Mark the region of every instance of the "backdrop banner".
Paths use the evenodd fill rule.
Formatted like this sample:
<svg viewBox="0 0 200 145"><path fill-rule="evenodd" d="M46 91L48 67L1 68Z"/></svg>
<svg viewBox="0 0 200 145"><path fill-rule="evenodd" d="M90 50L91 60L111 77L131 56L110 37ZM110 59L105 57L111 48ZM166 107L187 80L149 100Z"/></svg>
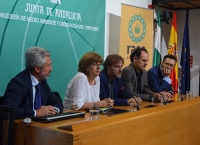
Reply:
<svg viewBox="0 0 200 145"><path fill-rule="evenodd" d="M48 49L51 55L53 70L48 81L52 91L58 91L63 98L65 94L67 85L73 76L77 73L78 63L83 54L89 51L94 51L103 56L104 52L105 17L105 0L67 0L69 1L55 0L0 0L0 63L0 74L1 78L0 85L0 96L3 95L7 84L17 73L25 69L24 62L24 55L27 49L33 46L37 46Z"/></svg>
<svg viewBox="0 0 200 145"><path fill-rule="evenodd" d="M149 61L147 66L147 70L152 67L153 49L153 25L154 19L153 14L153 10L149 9L141 8L128 5L122 4L121 13L121 17L120 36L120 43L119 54L125 59L125 63L124 66L126 66L130 64L130 58L129 58L132 51L139 46L141 47L143 46L148 50L149 56Z"/></svg>

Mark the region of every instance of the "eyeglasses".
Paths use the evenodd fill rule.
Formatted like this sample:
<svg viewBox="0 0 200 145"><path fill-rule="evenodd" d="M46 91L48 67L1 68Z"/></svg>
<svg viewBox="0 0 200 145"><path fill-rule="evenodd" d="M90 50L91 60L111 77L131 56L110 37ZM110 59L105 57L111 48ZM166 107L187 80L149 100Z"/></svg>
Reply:
<svg viewBox="0 0 200 145"><path fill-rule="evenodd" d="M103 64L97 63L93 63L89 65L91 65L91 66L95 67L99 67Z"/></svg>
<svg viewBox="0 0 200 145"><path fill-rule="evenodd" d="M164 62L164 64L172 68L173 66L174 68L174 65L166 62Z"/></svg>

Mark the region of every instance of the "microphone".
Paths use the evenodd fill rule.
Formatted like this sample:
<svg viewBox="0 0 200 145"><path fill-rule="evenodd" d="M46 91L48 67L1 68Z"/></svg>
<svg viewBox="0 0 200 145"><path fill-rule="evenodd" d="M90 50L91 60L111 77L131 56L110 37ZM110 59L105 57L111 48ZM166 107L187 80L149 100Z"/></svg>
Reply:
<svg viewBox="0 0 200 145"><path fill-rule="evenodd" d="M138 101L137 100L134 96L133 98L135 99L136 105L137 110L140 110ZM122 87L121 85L120 90L124 90L125 89L123 85Z"/></svg>
<svg viewBox="0 0 200 145"><path fill-rule="evenodd" d="M164 98L163 94L162 94L159 92L158 92L151 88L147 85L144 86L147 87L149 89L153 92L157 93L161 95L164 101L164 105L166 105L168 103L168 99L166 98Z"/></svg>
<svg viewBox="0 0 200 145"><path fill-rule="evenodd" d="M165 91L168 92L172 92L174 94L175 93L179 93L181 98L181 101L183 101L182 93L181 93L178 91L172 91L165 88L161 88Z"/></svg>

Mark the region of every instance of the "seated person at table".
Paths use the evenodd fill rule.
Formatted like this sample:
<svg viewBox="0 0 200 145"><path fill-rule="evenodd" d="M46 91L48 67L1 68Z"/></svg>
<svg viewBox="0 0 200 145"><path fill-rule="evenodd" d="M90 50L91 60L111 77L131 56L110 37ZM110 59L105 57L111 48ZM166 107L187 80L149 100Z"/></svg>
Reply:
<svg viewBox="0 0 200 145"><path fill-rule="evenodd" d="M130 94L141 98L142 100L147 101L151 101L152 97L153 97L156 99L160 99L161 95L158 93L156 93L152 92L148 86L147 81L147 73L145 69L147 65L147 63L149 59L148 51L143 47L142 48L138 47L132 52L130 56L131 64L130 64L126 67L123 68L122 73L122 80L124 84L125 88Z"/></svg>
<svg viewBox="0 0 200 145"><path fill-rule="evenodd" d="M67 87L66 94L63 104L65 109L71 110L87 109L95 105L95 106L104 107L112 107L114 102L111 98L106 98L101 101L100 100L99 96L100 88L100 80L99 76L100 70L100 65L101 65L103 61L102 57L98 54L94 52L87 52L81 59L78 65L78 72L72 79L69 83Z"/></svg>
<svg viewBox="0 0 200 145"><path fill-rule="evenodd" d="M121 79L121 73L124 62L124 59L120 56L116 54L111 54L113 55L108 55L103 65L104 67L100 74L100 99L103 100L106 98L109 98L114 99L115 105L120 106L124 105L124 106L128 105L132 102L134 104L136 99L139 104L141 101L141 100L138 96L137 98L132 95L125 90Z"/></svg>
<svg viewBox="0 0 200 145"><path fill-rule="evenodd" d="M170 78L171 73L177 61L176 57L173 55L172 55L169 54L164 56L163 61L160 65L155 66L150 69L149 70L147 73L148 79L148 83L149 87L158 92L166 91L165 94L166 96L171 97L173 93L172 88L172 84L171 86L172 80Z"/></svg>
<svg viewBox="0 0 200 145"><path fill-rule="evenodd" d="M16 118L37 117L55 114L57 112L62 112L63 110L63 105L59 98L54 95L50 89L46 81L49 76L52 69L50 56L49 52L45 49L37 47L32 47L27 50L25 56L25 61L26 69L21 72L17 75L8 83L7 88L4 95L4 105L14 107L15 112L14 116Z"/></svg>

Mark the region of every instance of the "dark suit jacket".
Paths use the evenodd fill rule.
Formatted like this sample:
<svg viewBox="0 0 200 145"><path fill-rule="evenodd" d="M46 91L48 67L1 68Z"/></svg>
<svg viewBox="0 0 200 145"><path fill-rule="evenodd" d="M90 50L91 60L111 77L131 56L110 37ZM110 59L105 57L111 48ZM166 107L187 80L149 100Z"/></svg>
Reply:
<svg viewBox="0 0 200 145"><path fill-rule="evenodd" d="M115 78L113 82L113 93L114 105L118 106L123 105L128 105L127 99L131 98L133 96L125 90L122 82L121 78ZM102 70L100 74L100 100L104 100L105 98L109 98L109 91L110 93L109 86L109 80L107 74L105 70Z"/></svg>
<svg viewBox="0 0 200 145"><path fill-rule="evenodd" d="M4 95L4 105L14 107L15 109L15 118L21 118L30 117L34 117L33 102L33 97L32 84L29 72L27 71L29 70L24 70L17 75L8 83L7 88ZM63 107L62 103L59 99L59 98L54 95L51 91L46 81L41 81L40 88L41 86L41 91L42 105L44 106L51 105L60 109L60 113L61 112L63 111Z"/></svg>
<svg viewBox="0 0 200 145"><path fill-rule="evenodd" d="M148 70L150 71L147 72L148 78L148 84L150 88L151 88L157 92L168 91L172 91L172 85L170 84L165 80L163 80L162 71L161 73L160 65L156 66L155 66Z"/></svg>
<svg viewBox="0 0 200 145"><path fill-rule="evenodd" d="M147 73L144 69L143 72L141 79L141 92L143 93L137 93L137 77L135 71L135 67L134 69L133 64L132 64L128 65L129 66L123 68L122 72L122 76L121 77L126 90L134 96L140 97L143 100L147 101L151 101L151 96L155 93L151 91L148 86L147 81Z"/></svg>

